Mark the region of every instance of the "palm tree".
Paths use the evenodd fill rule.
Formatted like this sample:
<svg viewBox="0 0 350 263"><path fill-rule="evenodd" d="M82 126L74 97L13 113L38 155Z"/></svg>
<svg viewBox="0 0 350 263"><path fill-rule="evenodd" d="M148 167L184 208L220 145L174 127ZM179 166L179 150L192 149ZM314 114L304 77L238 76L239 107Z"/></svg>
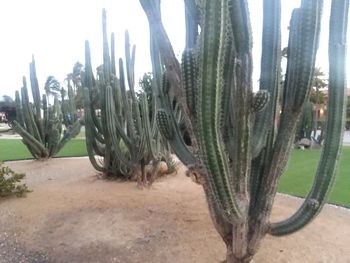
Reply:
<svg viewBox="0 0 350 263"><path fill-rule="evenodd" d="M77 108L83 108L83 95L81 79L82 78L83 68L84 67L79 61L74 64L72 72L67 74L66 80L68 84L67 85L73 88L73 90L75 94L75 103Z"/></svg>
<svg viewBox="0 0 350 263"><path fill-rule="evenodd" d="M54 76L50 75L47 79L44 87L47 98L48 104L49 102L49 97L52 96L57 97L60 95L61 87L60 83L59 82Z"/></svg>

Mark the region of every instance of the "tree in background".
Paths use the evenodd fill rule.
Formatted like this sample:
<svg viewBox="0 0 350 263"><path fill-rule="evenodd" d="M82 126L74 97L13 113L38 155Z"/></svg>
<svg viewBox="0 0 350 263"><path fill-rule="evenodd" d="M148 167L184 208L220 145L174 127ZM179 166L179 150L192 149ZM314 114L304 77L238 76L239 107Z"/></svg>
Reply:
<svg viewBox="0 0 350 263"><path fill-rule="evenodd" d="M148 102L148 105L152 105L152 98L154 94L153 95L152 82L154 81L153 76L154 75L150 72L148 72L143 75L143 76L139 81L139 86L140 86L142 91L139 91L138 94L139 98L142 94L145 94ZM150 117L153 115L153 111L152 107L149 107L149 115ZM154 87L154 84L153 85Z"/></svg>
<svg viewBox="0 0 350 263"><path fill-rule="evenodd" d="M322 140L323 130L323 126L318 128L318 124L320 112L320 105L324 103L325 99L324 94L319 90L327 86L327 82L324 77L325 77L325 75L319 67L316 67L315 69L313 81L312 83L313 89L311 92L310 100L315 106L313 121L314 121L313 128L313 138L320 144ZM317 129L321 128L321 131L320 138L317 138Z"/></svg>
<svg viewBox="0 0 350 263"><path fill-rule="evenodd" d="M10 122L14 120L16 116L16 109L15 102L11 97L7 95L3 95L2 99L0 102L0 112L4 112L5 113L5 117L7 122Z"/></svg>
<svg viewBox="0 0 350 263"><path fill-rule="evenodd" d="M51 95L54 99L59 97L61 93L61 86L60 82L53 76L51 75L49 76L48 76L44 85L44 89L46 94L48 104L50 105L50 97Z"/></svg>
<svg viewBox="0 0 350 263"><path fill-rule="evenodd" d="M79 109L85 108L84 107L83 95L82 82L82 76L84 73L83 68L84 70L84 66L78 61L74 65L71 73L68 73L66 79L68 88L70 87L72 88L75 95L75 106Z"/></svg>
<svg viewBox="0 0 350 263"><path fill-rule="evenodd" d="M322 105L326 102L324 93L319 89L327 86L326 80L323 78L324 74L320 68L316 67L312 84L312 89L310 93L310 97L309 101L305 104L302 115L300 118L296 134L296 139L297 141L305 138L309 139L311 145L311 140L319 146L321 145L323 138L324 123L319 127L319 117L321 114ZM320 128L320 133L317 137L317 130Z"/></svg>

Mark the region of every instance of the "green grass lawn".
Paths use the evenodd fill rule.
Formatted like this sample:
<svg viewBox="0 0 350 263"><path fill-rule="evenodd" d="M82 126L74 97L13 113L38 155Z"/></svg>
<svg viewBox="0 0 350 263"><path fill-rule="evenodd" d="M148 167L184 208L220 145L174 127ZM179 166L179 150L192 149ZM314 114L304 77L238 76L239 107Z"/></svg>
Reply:
<svg viewBox="0 0 350 263"><path fill-rule="evenodd" d="M11 160L32 159L32 157L30 153L26 147L20 139L0 139L0 160L5 161ZM82 156L86 156L87 154L85 143L85 140L79 139L70 140L58 154L56 157Z"/></svg>
<svg viewBox="0 0 350 263"><path fill-rule="evenodd" d="M307 150L303 151L299 150L293 150L288 166L280 181L278 191L280 192L303 197L307 194L312 185L313 180L316 170L321 151L319 150ZM350 169L350 147L343 147L342 154L338 167L337 177L328 201L334 204L350 207L350 175L349 177Z"/></svg>
<svg viewBox="0 0 350 263"><path fill-rule="evenodd" d="M278 191L284 193L296 196L305 196L308 192L312 184L313 177L314 177L318 161L320 157L321 150L307 150L303 151L299 150L294 150L289 161L286 171L282 177L279 186ZM342 156L339 163L338 171L338 175L329 200L330 203L338 204L343 206L350 207L350 147L343 147ZM29 159L32 158L28 150L20 140L8 139L0 139L0 160L4 161L9 160ZM84 139L73 139L67 143L65 147L60 151L57 157L80 156L86 156L87 154Z"/></svg>

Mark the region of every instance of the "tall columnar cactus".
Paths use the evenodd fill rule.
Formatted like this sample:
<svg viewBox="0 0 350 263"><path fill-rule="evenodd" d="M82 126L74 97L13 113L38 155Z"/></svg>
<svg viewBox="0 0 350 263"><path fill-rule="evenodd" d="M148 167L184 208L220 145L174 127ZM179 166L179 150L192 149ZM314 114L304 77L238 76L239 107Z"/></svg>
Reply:
<svg viewBox="0 0 350 263"><path fill-rule="evenodd" d="M161 21L160 0L139 0L149 20L151 36L151 52L154 76L164 77L161 101L162 109L158 109L158 125L164 136L170 143L174 151L191 172L201 176L211 215L215 226L227 246L226 262L249 262L258 249L261 239L267 234L278 236L293 233L308 224L322 209L335 176L335 169L339 155L344 126L345 86L345 46L349 0L333 0L330 23L329 54L330 70L328 111L325 142L313 186L301 207L291 218L275 223L269 221L278 182L286 165L293 143L298 121L310 93L319 38L322 0L302 0L300 8L294 10L291 18L288 51L288 59L285 84L280 88L280 25L281 5L280 0L264 0L263 10L264 14L262 46L260 90L254 94L252 87L252 38L247 1L243 0L185 0L187 41L181 64L181 70ZM193 148L186 147L172 112L173 95L187 117L187 128L192 135Z"/></svg>
<svg viewBox="0 0 350 263"><path fill-rule="evenodd" d="M126 77L125 78L123 60L119 58L119 78L117 78L114 47L114 36L112 33L111 44L111 54L109 48L109 44L107 39L106 16L105 10L103 10L103 64L99 71L96 80L93 76L91 62L89 43L85 43L85 75L83 79L84 95L85 106L86 142L90 160L95 169L102 172L108 176L112 176L124 179L130 179L136 175L140 183L145 184L151 183L156 172L158 163L167 153L161 142L161 137L158 131L155 119L156 110L152 110L154 116L149 116L149 107L145 93L141 94L138 99L135 93L134 88L134 78L135 46L130 50L129 36L126 31L125 40ZM100 103L100 110L91 102L95 93L99 94ZM148 178L144 167L152 161L153 165L153 171ZM156 96L151 100L155 109ZM126 89L127 82L129 89ZM102 162L98 162L102 158Z"/></svg>
<svg viewBox="0 0 350 263"><path fill-rule="evenodd" d="M15 99L16 103L16 119L12 123L13 129L22 136L23 141L34 158L39 159L46 159L52 157L60 151L67 141L74 137L80 132L81 124L76 118L66 126L65 131L62 124L63 120L61 108L61 101L60 103L56 97L53 106L48 105L46 95L43 95L41 99L38 81L36 75L36 70L34 58L33 57L30 67L30 78L33 102L30 102L28 92L26 78L23 76L23 86L20 94L17 90ZM65 110L64 114L70 114L74 117L75 113L72 105L69 109ZM74 95L72 93L67 101L63 99L63 103L68 103L70 106Z"/></svg>

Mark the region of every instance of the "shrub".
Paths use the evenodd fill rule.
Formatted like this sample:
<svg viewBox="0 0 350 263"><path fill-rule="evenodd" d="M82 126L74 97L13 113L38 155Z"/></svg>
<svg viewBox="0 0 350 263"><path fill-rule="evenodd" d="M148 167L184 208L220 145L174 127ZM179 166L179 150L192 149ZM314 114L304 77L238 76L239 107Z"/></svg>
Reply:
<svg viewBox="0 0 350 263"><path fill-rule="evenodd" d="M7 166L5 166L0 161L0 198L12 195L16 195L18 197L24 197L28 191L29 193L28 186L27 188L26 184L20 184L20 181L25 177L25 173L17 173Z"/></svg>

